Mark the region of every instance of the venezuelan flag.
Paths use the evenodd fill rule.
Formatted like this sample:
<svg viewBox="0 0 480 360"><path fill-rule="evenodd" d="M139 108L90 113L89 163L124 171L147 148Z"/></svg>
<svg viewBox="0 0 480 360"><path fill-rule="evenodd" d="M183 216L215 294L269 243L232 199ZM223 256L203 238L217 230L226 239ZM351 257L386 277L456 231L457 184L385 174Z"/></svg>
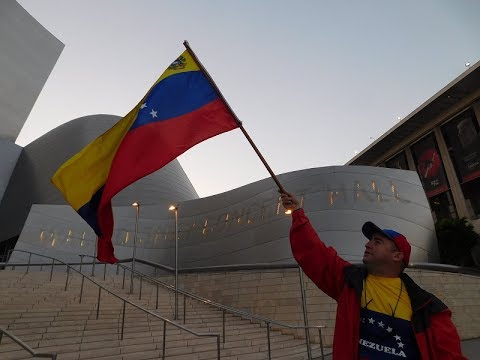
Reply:
<svg viewBox="0 0 480 360"><path fill-rule="evenodd" d="M111 240L113 232L113 218L111 199L120 191L137 180L161 168L193 146L211 137L236 128L240 125L187 49L166 70L136 107L110 129L92 142L62 165L53 176L51 182L60 190L67 201L92 228L98 236L98 245L97 258L101 261L112 263L117 262Z"/></svg>

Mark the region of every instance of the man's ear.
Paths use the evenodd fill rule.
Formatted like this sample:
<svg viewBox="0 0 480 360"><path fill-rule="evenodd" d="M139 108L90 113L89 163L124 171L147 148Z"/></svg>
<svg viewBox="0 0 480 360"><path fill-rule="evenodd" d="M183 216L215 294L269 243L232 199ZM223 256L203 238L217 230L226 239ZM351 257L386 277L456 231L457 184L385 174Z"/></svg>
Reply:
<svg viewBox="0 0 480 360"><path fill-rule="evenodd" d="M393 254L393 257L394 261L399 262L403 262L404 258L404 256L403 252L397 251L396 250Z"/></svg>

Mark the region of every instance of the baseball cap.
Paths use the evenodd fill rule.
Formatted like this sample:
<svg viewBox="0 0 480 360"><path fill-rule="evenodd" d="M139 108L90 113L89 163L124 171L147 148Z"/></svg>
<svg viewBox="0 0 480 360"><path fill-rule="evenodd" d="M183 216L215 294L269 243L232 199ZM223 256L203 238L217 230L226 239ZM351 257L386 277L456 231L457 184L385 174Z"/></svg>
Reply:
<svg viewBox="0 0 480 360"><path fill-rule="evenodd" d="M369 221L365 223L362 227L362 232L366 238L370 240L375 233L379 233L383 235L393 241L398 248L404 255L404 262L407 266L409 263L411 251L411 247L408 241L405 236L393 230L389 229L381 229L373 223Z"/></svg>

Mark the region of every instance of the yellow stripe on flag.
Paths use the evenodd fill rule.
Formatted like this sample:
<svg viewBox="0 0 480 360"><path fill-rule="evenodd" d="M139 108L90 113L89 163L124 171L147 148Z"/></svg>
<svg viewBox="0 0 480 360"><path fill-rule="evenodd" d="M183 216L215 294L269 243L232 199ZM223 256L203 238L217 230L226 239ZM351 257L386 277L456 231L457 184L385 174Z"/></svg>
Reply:
<svg viewBox="0 0 480 360"><path fill-rule="evenodd" d="M155 83L152 87L153 87L161 81L166 78L173 75L185 72L194 71L199 71L200 69L199 67L188 51L185 51L166 69L160 77Z"/></svg>
<svg viewBox="0 0 480 360"><path fill-rule="evenodd" d="M140 107L140 102L133 110L118 122L110 129L90 143L78 153L68 160L56 171L51 180L54 185L61 191L67 201L76 211L91 200L92 196L104 185L107 179L114 156L122 140L136 118Z"/></svg>

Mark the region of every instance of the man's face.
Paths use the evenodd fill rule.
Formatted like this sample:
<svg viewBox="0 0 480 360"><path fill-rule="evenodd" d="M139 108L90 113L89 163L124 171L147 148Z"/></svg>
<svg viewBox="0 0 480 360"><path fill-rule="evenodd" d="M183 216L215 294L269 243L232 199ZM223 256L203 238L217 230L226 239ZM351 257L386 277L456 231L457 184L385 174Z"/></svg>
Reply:
<svg viewBox="0 0 480 360"><path fill-rule="evenodd" d="M380 233L375 233L372 237L366 244L363 259L364 264L380 265L385 264L393 264L397 260L398 262L398 254L399 252L394 242Z"/></svg>

